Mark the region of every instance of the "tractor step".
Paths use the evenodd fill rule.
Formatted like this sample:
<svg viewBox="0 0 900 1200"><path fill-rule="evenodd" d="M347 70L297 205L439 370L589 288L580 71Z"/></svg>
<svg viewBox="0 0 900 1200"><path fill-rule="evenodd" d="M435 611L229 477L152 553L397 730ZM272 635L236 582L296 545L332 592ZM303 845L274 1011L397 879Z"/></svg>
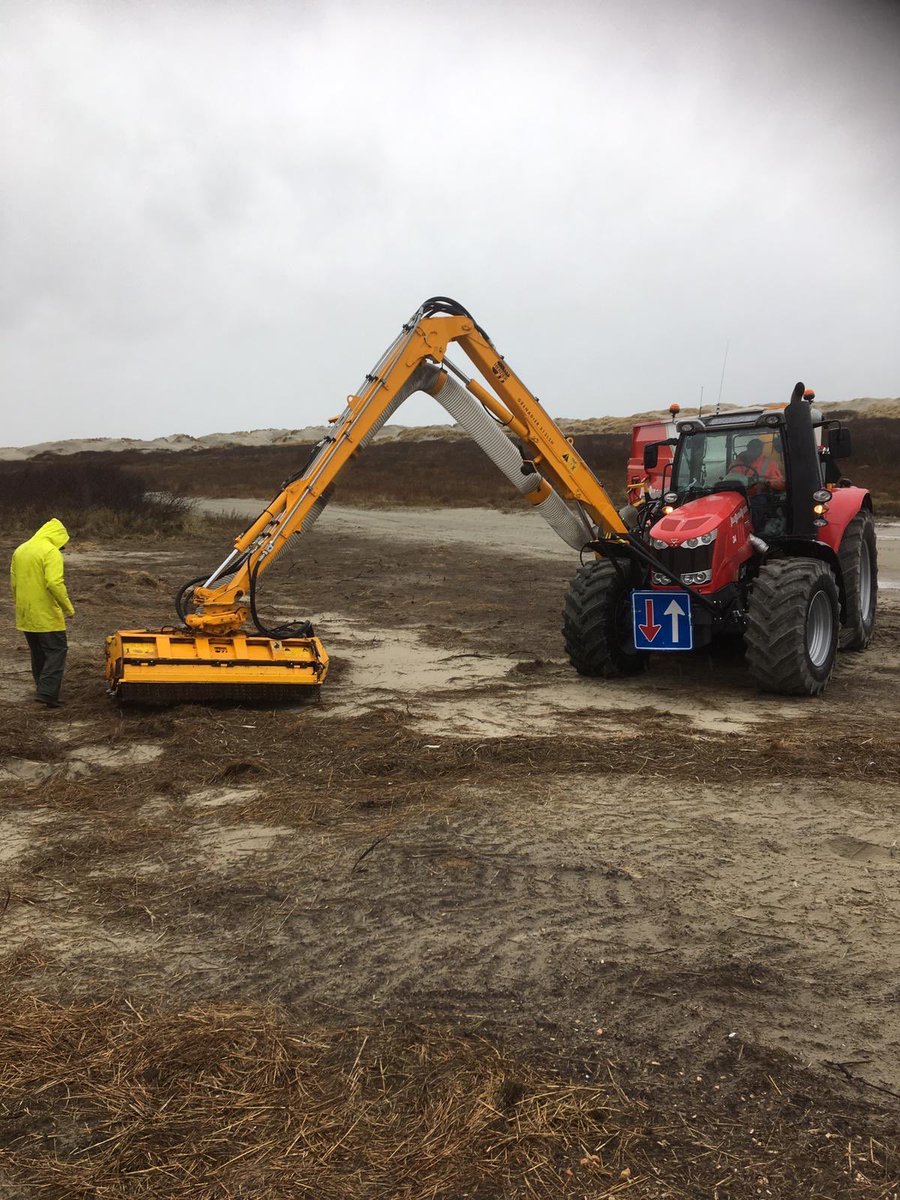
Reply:
<svg viewBox="0 0 900 1200"><path fill-rule="evenodd" d="M277 639L241 634L213 636L163 628L156 631L120 630L106 639L106 677L110 694L125 703L151 704L223 702L261 704L296 703L317 692L328 671L329 657L318 637Z"/></svg>

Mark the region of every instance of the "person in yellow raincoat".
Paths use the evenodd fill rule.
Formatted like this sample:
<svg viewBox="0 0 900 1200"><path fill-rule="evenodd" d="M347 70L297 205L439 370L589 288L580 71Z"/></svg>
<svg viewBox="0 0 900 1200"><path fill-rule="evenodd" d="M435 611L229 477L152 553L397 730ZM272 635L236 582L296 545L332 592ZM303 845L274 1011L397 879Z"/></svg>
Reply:
<svg viewBox="0 0 900 1200"><path fill-rule="evenodd" d="M65 621L76 614L65 587L62 549L70 538L64 525L56 518L51 518L31 538L17 547L12 556L10 575L11 587L15 600L17 629L24 633L31 653L31 666L36 688L36 700L49 707L60 707L62 702L59 698L67 652Z"/></svg>

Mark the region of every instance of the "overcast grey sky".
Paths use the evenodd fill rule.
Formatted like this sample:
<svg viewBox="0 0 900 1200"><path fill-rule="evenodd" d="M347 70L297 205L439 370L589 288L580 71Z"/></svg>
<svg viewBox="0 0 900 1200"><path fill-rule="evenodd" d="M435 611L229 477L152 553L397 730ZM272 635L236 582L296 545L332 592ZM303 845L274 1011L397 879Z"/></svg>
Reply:
<svg viewBox="0 0 900 1200"><path fill-rule="evenodd" d="M518 373L556 416L597 416L716 397L727 343L726 403L783 400L801 377L825 400L900 394L900 27L896 4L825 1L638 0L406 3L149 0L0 0L0 367L4 420L0 444L20 445L56 437L163 435L314 424L335 413L420 301L439 292L470 308ZM430 421L441 411L424 398L400 409L401 423Z"/></svg>

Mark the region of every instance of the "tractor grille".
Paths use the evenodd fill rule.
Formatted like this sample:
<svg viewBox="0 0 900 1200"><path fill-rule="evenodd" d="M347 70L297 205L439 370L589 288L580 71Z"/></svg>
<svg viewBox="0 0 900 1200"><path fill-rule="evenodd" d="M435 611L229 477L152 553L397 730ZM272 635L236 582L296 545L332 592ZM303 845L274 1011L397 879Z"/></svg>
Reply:
<svg viewBox="0 0 900 1200"><path fill-rule="evenodd" d="M671 547L654 551L656 558L679 578L686 574L708 570L712 567L712 560L715 543L692 548L682 547Z"/></svg>

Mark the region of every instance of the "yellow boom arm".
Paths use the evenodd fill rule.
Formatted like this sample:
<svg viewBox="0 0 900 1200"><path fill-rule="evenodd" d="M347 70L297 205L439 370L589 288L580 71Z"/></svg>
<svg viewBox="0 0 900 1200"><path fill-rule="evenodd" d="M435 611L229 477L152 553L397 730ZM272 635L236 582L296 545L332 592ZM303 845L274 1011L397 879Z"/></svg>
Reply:
<svg viewBox="0 0 900 1200"><path fill-rule="evenodd" d="M426 391L446 406L504 468L496 454L503 456L509 477L509 449L514 449L497 424L522 440L528 458L514 458L524 483L515 483L535 506L551 502L545 514L568 541L582 545L599 535L622 534L626 530L603 486L539 402L514 373L467 311L440 296L422 306L368 375L357 393L349 397L345 411L331 421L332 428L301 472L289 480L256 521L236 539L233 552L190 596L195 610L184 615L185 624L200 634L227 634L239 631L249 616L257 579L292 539L309 527L325 506L333 484L344 467L371 439L392 413L415 391ZM451 343L457 343L492 389L466 376L444 358ZM564 527L551 519L551 508Z"/></svg>

